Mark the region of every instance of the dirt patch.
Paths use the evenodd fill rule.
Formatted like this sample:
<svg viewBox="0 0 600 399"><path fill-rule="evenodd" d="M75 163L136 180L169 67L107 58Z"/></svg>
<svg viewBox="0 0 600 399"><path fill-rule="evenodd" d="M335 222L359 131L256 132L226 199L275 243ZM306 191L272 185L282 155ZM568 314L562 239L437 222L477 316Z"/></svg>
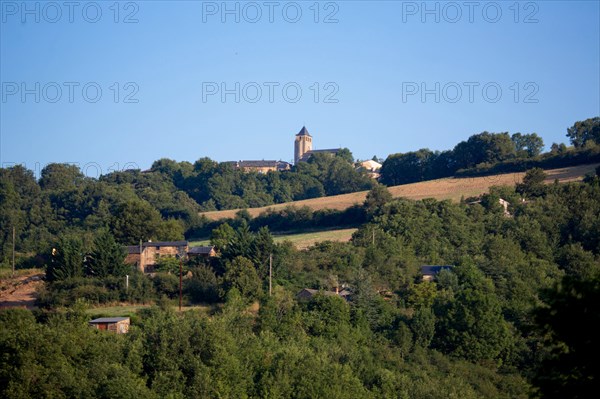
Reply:
<svg viewBox="0 0 600 399"><path fill-rule="evenodd" d="M20 276L13 279L6 279L1 282L0 293L0 308L11 308L16 307L30 309L35 308L35 303L37 296L36 290L40 285L44 284L43 280L43 274L40 273L27 276Z"/></svg>

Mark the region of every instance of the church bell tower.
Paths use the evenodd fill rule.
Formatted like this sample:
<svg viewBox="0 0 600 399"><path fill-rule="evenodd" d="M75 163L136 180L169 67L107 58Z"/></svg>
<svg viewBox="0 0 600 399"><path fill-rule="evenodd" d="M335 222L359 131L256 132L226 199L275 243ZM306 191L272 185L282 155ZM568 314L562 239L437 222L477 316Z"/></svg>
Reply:
<svg viewBox="0 0 600 399"><path fill-rule="evenodd" d="M304 126L303 127L300 132L296 135L294 145L294 162L296 166L305 153L312 150L312 137Z"/></svg>

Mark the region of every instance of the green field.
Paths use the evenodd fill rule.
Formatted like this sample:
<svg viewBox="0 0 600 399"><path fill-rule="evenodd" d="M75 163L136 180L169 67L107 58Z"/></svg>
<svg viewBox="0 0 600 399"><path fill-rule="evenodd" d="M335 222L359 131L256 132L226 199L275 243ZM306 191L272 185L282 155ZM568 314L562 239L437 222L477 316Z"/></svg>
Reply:
<svg viewBox="0 0 600 399"><path fill-rule="evenodd" d="M315 231L302 233L280 234L274 234L274 241L277 242L290 241L299 249L305 249L313 245L318 242L327 241L333 241L342 242L349 241L352 235L357 229L355 228L351 228L349 229L319 231ZM190 246L202 246L211 244L209 240L190 241Z"/></svg>
<svg viewBox="0 0 600 399"><path fill-rule="evenodd" d="M115 305L117 306L100 307L92 308L87 310L86 313L94 317L107 317L130 316L135 315L139 310L150 307L152 305ZM211 313L214 309L214 307L209 305L196 305L194 306L182 306L182 311L196 310L206 314ZM178 311L178 306L172 306L173 311Z"/></svg>

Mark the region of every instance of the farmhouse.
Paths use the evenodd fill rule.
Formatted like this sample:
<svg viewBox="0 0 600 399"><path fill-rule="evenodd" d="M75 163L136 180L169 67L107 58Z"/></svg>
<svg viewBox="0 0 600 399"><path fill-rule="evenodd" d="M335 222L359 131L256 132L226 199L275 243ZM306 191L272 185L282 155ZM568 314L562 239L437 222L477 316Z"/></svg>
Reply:
<svg viewBox="0 0 600 399"><path fill-rule="evenodd" d="M136 266L139 271L146 272L152 272L158 259L165 256L172 257L186 257L184 256L196 257L200 256L205 257L215 257L216 253L213 246L195 247L189 247L189 243L185 241L153 242L149 241L133 246L127 246L126 249L127 254L125 262Z"/></svg>
<svg viewBox="0 0 600 399"><path fill-rule="evenodd" d="M367 174L372 178L377 179L380 177L380 173L379 173L382 166L382 164L373 160L365 160L367 161L360 162L358 165L358 169L366 171Z"/></svg>
<svg viewBox="0 0 600 399"><path fill-rule="evenodd" d="M100 318L89 321L89 325L99 330L104 330L114 332L118 334L124 334L129 331L130 321L130 317L108 317L104 318Z"/></svg>

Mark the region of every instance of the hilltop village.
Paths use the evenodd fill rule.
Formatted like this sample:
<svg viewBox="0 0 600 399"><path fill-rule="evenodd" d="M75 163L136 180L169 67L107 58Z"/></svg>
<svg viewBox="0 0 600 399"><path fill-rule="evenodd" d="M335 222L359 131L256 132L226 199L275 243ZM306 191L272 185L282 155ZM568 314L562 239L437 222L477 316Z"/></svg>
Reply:
<svg viewBox="0 0 600 399"><path fill-rule="evenodd" d="M341 148L323 149L313 149L313 137L304 125L301 130L295 135L294 144L294 165L298 165L301 162L307 162L314 154L328 154L332 156L336 155L342 150ZM239 161L230 161L224 162L238 169L249 172L251 171L265 174L270 171L283 171L292 169L292 164L281 160L241 160ZM368 161L358 162L355 166L364 170L368 173L370 177L375 178L379 177L378 173L382 166L379 162L372 160L366 160Z"/></svg>

